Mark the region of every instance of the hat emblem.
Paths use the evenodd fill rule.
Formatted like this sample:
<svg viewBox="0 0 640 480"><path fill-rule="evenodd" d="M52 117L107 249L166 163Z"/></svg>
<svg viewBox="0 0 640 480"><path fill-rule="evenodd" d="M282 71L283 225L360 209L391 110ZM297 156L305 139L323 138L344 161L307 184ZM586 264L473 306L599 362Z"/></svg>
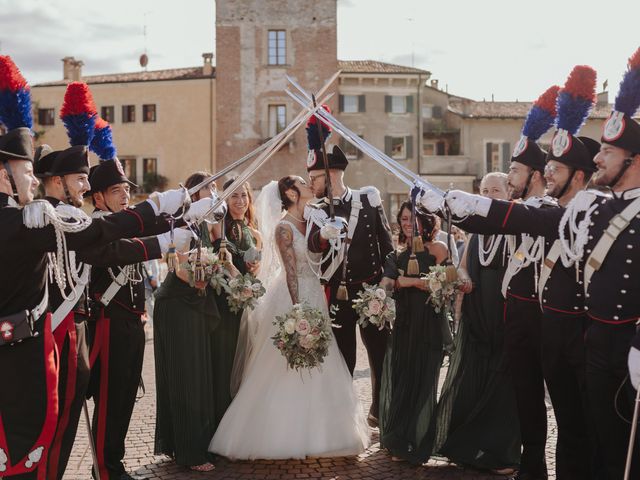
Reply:
<svg viewBox="0 0 640 480"><path fill-rule="evenodd" d="M516 157L521 154L527 149L528 145L528 139L526 136L522 135L519 140L514 149L512 157Z"/></svg>
<svg viewBox="0 0 640 480"><path fill-rule="evenodd" d="M307 158L307 167L313 167L317 162L317 158L316 151L314 150L309 150Z"/></svg>
<svg viewBox="0 0 640 480"><path fill-rule="evenodd" d="M602 136L604 141L613 141L619 138L623 133L625 128L625 124L624 113L617 111L613 111L608 120L605 122Z"/></svg>
<svg viewBox="0 0 640 480"><path fill-rule="evenodd" d="M7 342L12 340L13 338L13 334L14 326L11 322L6 321L0 324L0 333L3 339L3 340Z"/></svg>
<svg viewBox="0 0 640 480"><path fill-rule="evenodd" d="M559 129L554 136L552 142L552 152L555 157L560 157L571 149L572 144L572 140L567 130Z"/></svg>

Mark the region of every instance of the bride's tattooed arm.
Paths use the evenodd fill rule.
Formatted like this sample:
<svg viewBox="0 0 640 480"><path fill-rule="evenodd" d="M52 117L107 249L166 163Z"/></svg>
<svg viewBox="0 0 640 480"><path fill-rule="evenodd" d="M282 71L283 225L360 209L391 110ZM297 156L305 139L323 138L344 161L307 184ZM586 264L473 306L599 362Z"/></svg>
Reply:
<svg viewBox="0 0 640 480"><path fill-rule="evenodd" d="M287 285L293 304L299 303L298 284L298 280L296 270L296 259L293 244L293 232L290 226L282 224L279 224L276 228L275 235L276 241L282 260L285 269Z"/></svg>

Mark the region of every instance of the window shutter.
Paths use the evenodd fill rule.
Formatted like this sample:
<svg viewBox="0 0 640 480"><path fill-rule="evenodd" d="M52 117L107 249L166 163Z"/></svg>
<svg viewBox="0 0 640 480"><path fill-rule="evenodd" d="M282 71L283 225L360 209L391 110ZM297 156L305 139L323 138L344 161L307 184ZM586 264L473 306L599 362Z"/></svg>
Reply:
<svg viewBox="0 0 640 480"><path fill-rule="evenodd" d="M385 112L387 113L391 112L392 108L392 97L388 95L385 95Z"/></svg>
<svg viewBox="0 0 640 480"><path fill-rule="evenodd" d="M392 137L388 136L385 136L385 145L384 150L386 155L391 156L392 144Z"/></svg>
<svg viewBox="0 0 640 480"><path fill-rule="evenodd" d="M365 95L359 95L358 100L358 112L360 112L361 113L366 111L366 99Z"/></svg>
<svg viewBox="0 0 640 480"><path fill-rule="evenodd" d="M410 95L406 97L406 112L408 113L412 113L414 112L414 108L413 95Z"/></svg>
<svg viewBox="0 0 640 480"><path fill-rule="evenodd" d="M486 173L488 173L492 171L491 163L492 149L492 145L491 141L486 143L485 162L485 169Z"/></svg>
<svg viewBox="0 0 640 480"><path fill-rule="evenodd" d="M341 114L344 110L344 95L340 94L339 97L339 111Z"/></svg>
<svg viewBox="0 0 640 480"><path fill-rule="evenodd" d="M436 144L436 155L440 156L444 156L445 154L445 142L443 141L438 141Z"/></svg>
<svg viewBox="0 0 640 480"><path fill-rule="evenodd" d="M409 159L413 158L413 136L406 136L405 139L406 154L406 158Z"/></svg>
<svg viewBox="0 0 640 480"><path fill-rule="evenodd" d="M503 172L507 172L510 161L511 155L510 143L508 142L503 142L502 145L502 170Z"/></svg>
<svg viewBox="0 0 640 480"><path fill-rule="evenodd" d="M438 106L433 106L432 109L432 117L435 118L442 118L442 107Z"/></svg>

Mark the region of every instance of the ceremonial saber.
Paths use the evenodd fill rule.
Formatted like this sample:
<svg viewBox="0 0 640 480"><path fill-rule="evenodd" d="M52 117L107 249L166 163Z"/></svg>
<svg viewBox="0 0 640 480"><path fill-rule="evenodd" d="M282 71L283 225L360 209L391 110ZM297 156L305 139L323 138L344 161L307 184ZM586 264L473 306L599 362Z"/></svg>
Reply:
<svg viewBox="0 0 640 480"><path fill-rule="evenodd" d="M632 460L638 421L640 405L640 384L636 396L635 400L635 404L632 423L629 443L625 467L624 480L629 480L630 476L630 472Z"/></svg>
<svg viewBox="0 0 640 480"><path fill-rule="evenodd" d="M323 110L318 110L314 115L329 124L348 141L365 153L410 186L419 185L434 191L439 194L444 196L444 191L429 182L385 154L348 129L330 113ZM309 101L310 95L291 77L287 76L288 81ZM302 101L303 108L310 109L304 101L290 92L288 92L293 99L299 103ZM414 180L409 183L408 178Z"/></svg>
<svg viewBox="0 0 640 480"><path fill-rule="evenodd" d="M100 480L100 475L97 454L93 438L90 420L88 410L87 402L88 401L84 400L83 405L83 410L87 428L88 438L90 448L92 453L93 461L93 471L96 480Z"/></svg>
<svg viewBox="0 0 640 480"><path fill-rule="evenodd" d="M333 191L329 168L324 135L322 129L322 121L318 118L316 118L316 125L321 148L321 151L323 158L325 177L325 182L329 204L329 214L331 221L335 220L335 207L333 203ZM315 95L311 95L312 106L317 109L318 104L317 104Z"/></svg>
<svg viewBox="0 0 640 480"><path fill-rule="evenodd" d="M305 110L301 110L298 114L283 130L263 144L259 146L251 152L221 170L188 190L189 194L192 195L201 189L243 164L251 158L278 142L292 128L297 129L305 114ZM338 70L321 88L315 96L323 95L338 77L342 70ZM335 94L331 92L324 97L321 103L325 103Z"/></svg>

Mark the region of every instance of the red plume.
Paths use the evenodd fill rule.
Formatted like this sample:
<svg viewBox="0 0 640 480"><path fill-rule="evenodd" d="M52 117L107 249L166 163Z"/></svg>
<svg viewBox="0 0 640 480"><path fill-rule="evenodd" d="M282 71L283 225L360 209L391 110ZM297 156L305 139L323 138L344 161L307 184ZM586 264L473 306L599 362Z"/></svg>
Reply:
<svg viewBox="0 0 640 480"><path fill-rule="evenodd" d="M557 97L560 87L556 85L552 85L533 103L548 112L554 117L556 116L556 103Z"/></svg>
<svg viewBox="0 0 640 480"><path fill-rule="evenodd" d="M19 69L13 61L10 56L0 56L0 91L7 90L14 92L18 91L20 89L29 89L26 79L22 75Z"/></svg>
<svg viewBox="0 0 640 480"><path fill-rule="evenodd" d="M629 59L628 64L629 69L635 69L640 68L640 46Z"/></svg>
<svg viewBox="0 0 640 480"><path fill-rule="evenodd" d="M60 113L60 117L62 118L69 115L79 115L84 113L91 117L97 115L97 108L95 104L91 93L87 84L80 82L72 82L67 86L62 107Z"/></svg>
<svg viewBox="0 0 640 480"><path fill-rule="evenodd" d="M595 103L595 89L597 73L592 67L584 65L578 65L573 69L564 85L563 91L569 93L573 97L580 97L587 100L593 100Z"/></svg>

